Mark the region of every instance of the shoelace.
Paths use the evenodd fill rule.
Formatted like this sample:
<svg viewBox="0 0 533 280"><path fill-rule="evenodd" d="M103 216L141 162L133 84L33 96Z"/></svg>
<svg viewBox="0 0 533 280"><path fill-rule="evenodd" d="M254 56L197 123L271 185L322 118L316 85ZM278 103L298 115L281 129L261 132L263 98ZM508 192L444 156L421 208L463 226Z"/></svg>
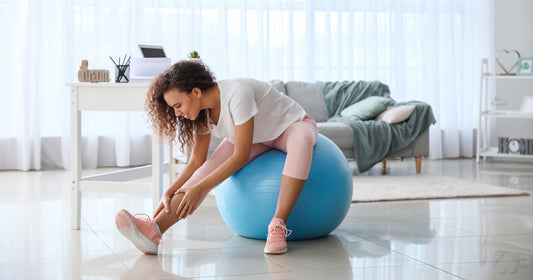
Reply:
<svg viewBox="0 0 533 280"><path fill-rule="evenodd" d="M146 220L152 224L152 225L155 224L155 220L151 218L150 217L149 215L142 213L144 214L136 214L133 216L138 217L136 216L141 216L145 217L140 219Z"/></svg>
<svg viewBox="0 0 533 280"><path fill-rule="evenodd" d="M280 240L289 236L292 234L292 230L287 229L285 225L277 224L276 224L272 230L268 233L268 237L272 238L276 238Z"/></svg>
<svg viewBox="0 0 533 280"><path fill-rule="evenodd" d="M150 223L150 225L154 227L156 226L156 222L154 218L153 220L149 215L142 213L144 214L135 214L134 217L136 217L140 216L139 218L146 221ZM161 235L159 242L160 244L162 241L162 237Z"/></svg>

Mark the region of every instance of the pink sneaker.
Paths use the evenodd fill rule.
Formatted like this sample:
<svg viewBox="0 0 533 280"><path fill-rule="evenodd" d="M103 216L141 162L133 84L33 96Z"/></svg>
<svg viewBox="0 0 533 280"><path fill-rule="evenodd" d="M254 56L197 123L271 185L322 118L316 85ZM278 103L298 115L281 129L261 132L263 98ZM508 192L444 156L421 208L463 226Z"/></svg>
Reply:
<svg viewBox="0 0 533 280"><path fill-rule="evenodd" d="M287 247L286 238L293 232L287 229L282 219L274 217L271 222L268 228L268 235L266 244L264 249L264 253L269 254L282 254L287 252Z"/></svg>
<svg viewBox="0 0 533 280"><path fill-rule="evenodd" d="M162 235L155 221L145 214L140 214L146 216L146 218L141 218L133 216L127 210L123 209L116 214L115 222L116 220L116 225L121 234L127 238L141 251L146 254L157 254L158 250L158 246L161 241Z"/></svg>

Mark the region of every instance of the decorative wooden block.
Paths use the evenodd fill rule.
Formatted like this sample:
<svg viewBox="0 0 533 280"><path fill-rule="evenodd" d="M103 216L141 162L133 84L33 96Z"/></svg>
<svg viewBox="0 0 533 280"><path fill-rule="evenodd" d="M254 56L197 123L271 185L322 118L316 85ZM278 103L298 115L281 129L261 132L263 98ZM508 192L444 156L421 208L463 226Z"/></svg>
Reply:
<svg viewBox="0 0 533 280"><path fill-rule="evenodd" d="M82 63L78 72L78 78L80 82L95 82L93 83L102 82L108 82L110 81L109 76L109 70L103 70L99 69L95 70L89 70L88 67L88 60L82 60Z"/></svg>

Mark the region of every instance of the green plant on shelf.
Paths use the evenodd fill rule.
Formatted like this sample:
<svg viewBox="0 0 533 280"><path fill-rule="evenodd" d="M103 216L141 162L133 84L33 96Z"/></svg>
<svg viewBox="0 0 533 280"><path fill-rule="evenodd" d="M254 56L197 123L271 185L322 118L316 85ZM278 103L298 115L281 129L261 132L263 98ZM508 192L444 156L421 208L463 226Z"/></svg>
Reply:
<svg viewBox="0 0 533 280"><path fill-rule="evenodd" d="M199 59L200 57L199 53L197 51L193 51L189 53L188 57L190 58L194 58Z"/></svg>

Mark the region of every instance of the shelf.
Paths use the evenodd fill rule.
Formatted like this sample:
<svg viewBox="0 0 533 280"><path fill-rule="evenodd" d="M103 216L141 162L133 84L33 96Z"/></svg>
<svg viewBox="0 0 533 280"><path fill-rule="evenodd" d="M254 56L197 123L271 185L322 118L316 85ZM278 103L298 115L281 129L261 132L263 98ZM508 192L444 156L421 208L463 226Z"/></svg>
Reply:
<svg viewBox="0 0 533 280"><path fill-rule="evenodd" d="M486 116L504 118L533 118L533 114L531 113L525 113L518 111L495 110L494 110L486 110L481 112L481 116Z"/></svg>
<svg viewBox="0 0 533 280"><path fill-rule="evenodd" d="M492 157L511 158L518 158L529 159L533 159L533 155L510 154L508 153L498 153L498 148L496 147L492 147L487 149L481 150L479 151L479 155L483 157Z"/></svg>
<svg viewBox="0 0 533 280"><path fill-rule="evenodd" d="M496 171L494 170L490 170L482 169L484 170L479 170L479 172L484 174L491 175L495 175L514 176L531 176L531 172L524 171L506 170L501 170Z"/></svg>
<svg viewBox="0 0 533 280"><path fill-rule="evenodd" d="M497 147L491 145L488 133L488 122L489 117L498 118L531 119L533 119L533 113L526 113L516 110L490 110L488 104L488 79L515 81L521 80L529 82L533 80L533 76L511 75L503 75L494 73L490 73L488 65L488 59L482 59L481 63L479 97L478 109L477 113L479 114L477 129L476 160L478 164L481 156L484 160L488 157L493 157L517 159L533 159L533 155L526 155L502 153L498 153Z"/></svg>
<svg viewBox="0 0 533 280"><path fill-rule="evenodd" d="M501 75L490 73L483 73L482 76L484 78L504 79L522 79L526 80L529 79L533 79L533 76L528 76L510 75Z"/></svg>

